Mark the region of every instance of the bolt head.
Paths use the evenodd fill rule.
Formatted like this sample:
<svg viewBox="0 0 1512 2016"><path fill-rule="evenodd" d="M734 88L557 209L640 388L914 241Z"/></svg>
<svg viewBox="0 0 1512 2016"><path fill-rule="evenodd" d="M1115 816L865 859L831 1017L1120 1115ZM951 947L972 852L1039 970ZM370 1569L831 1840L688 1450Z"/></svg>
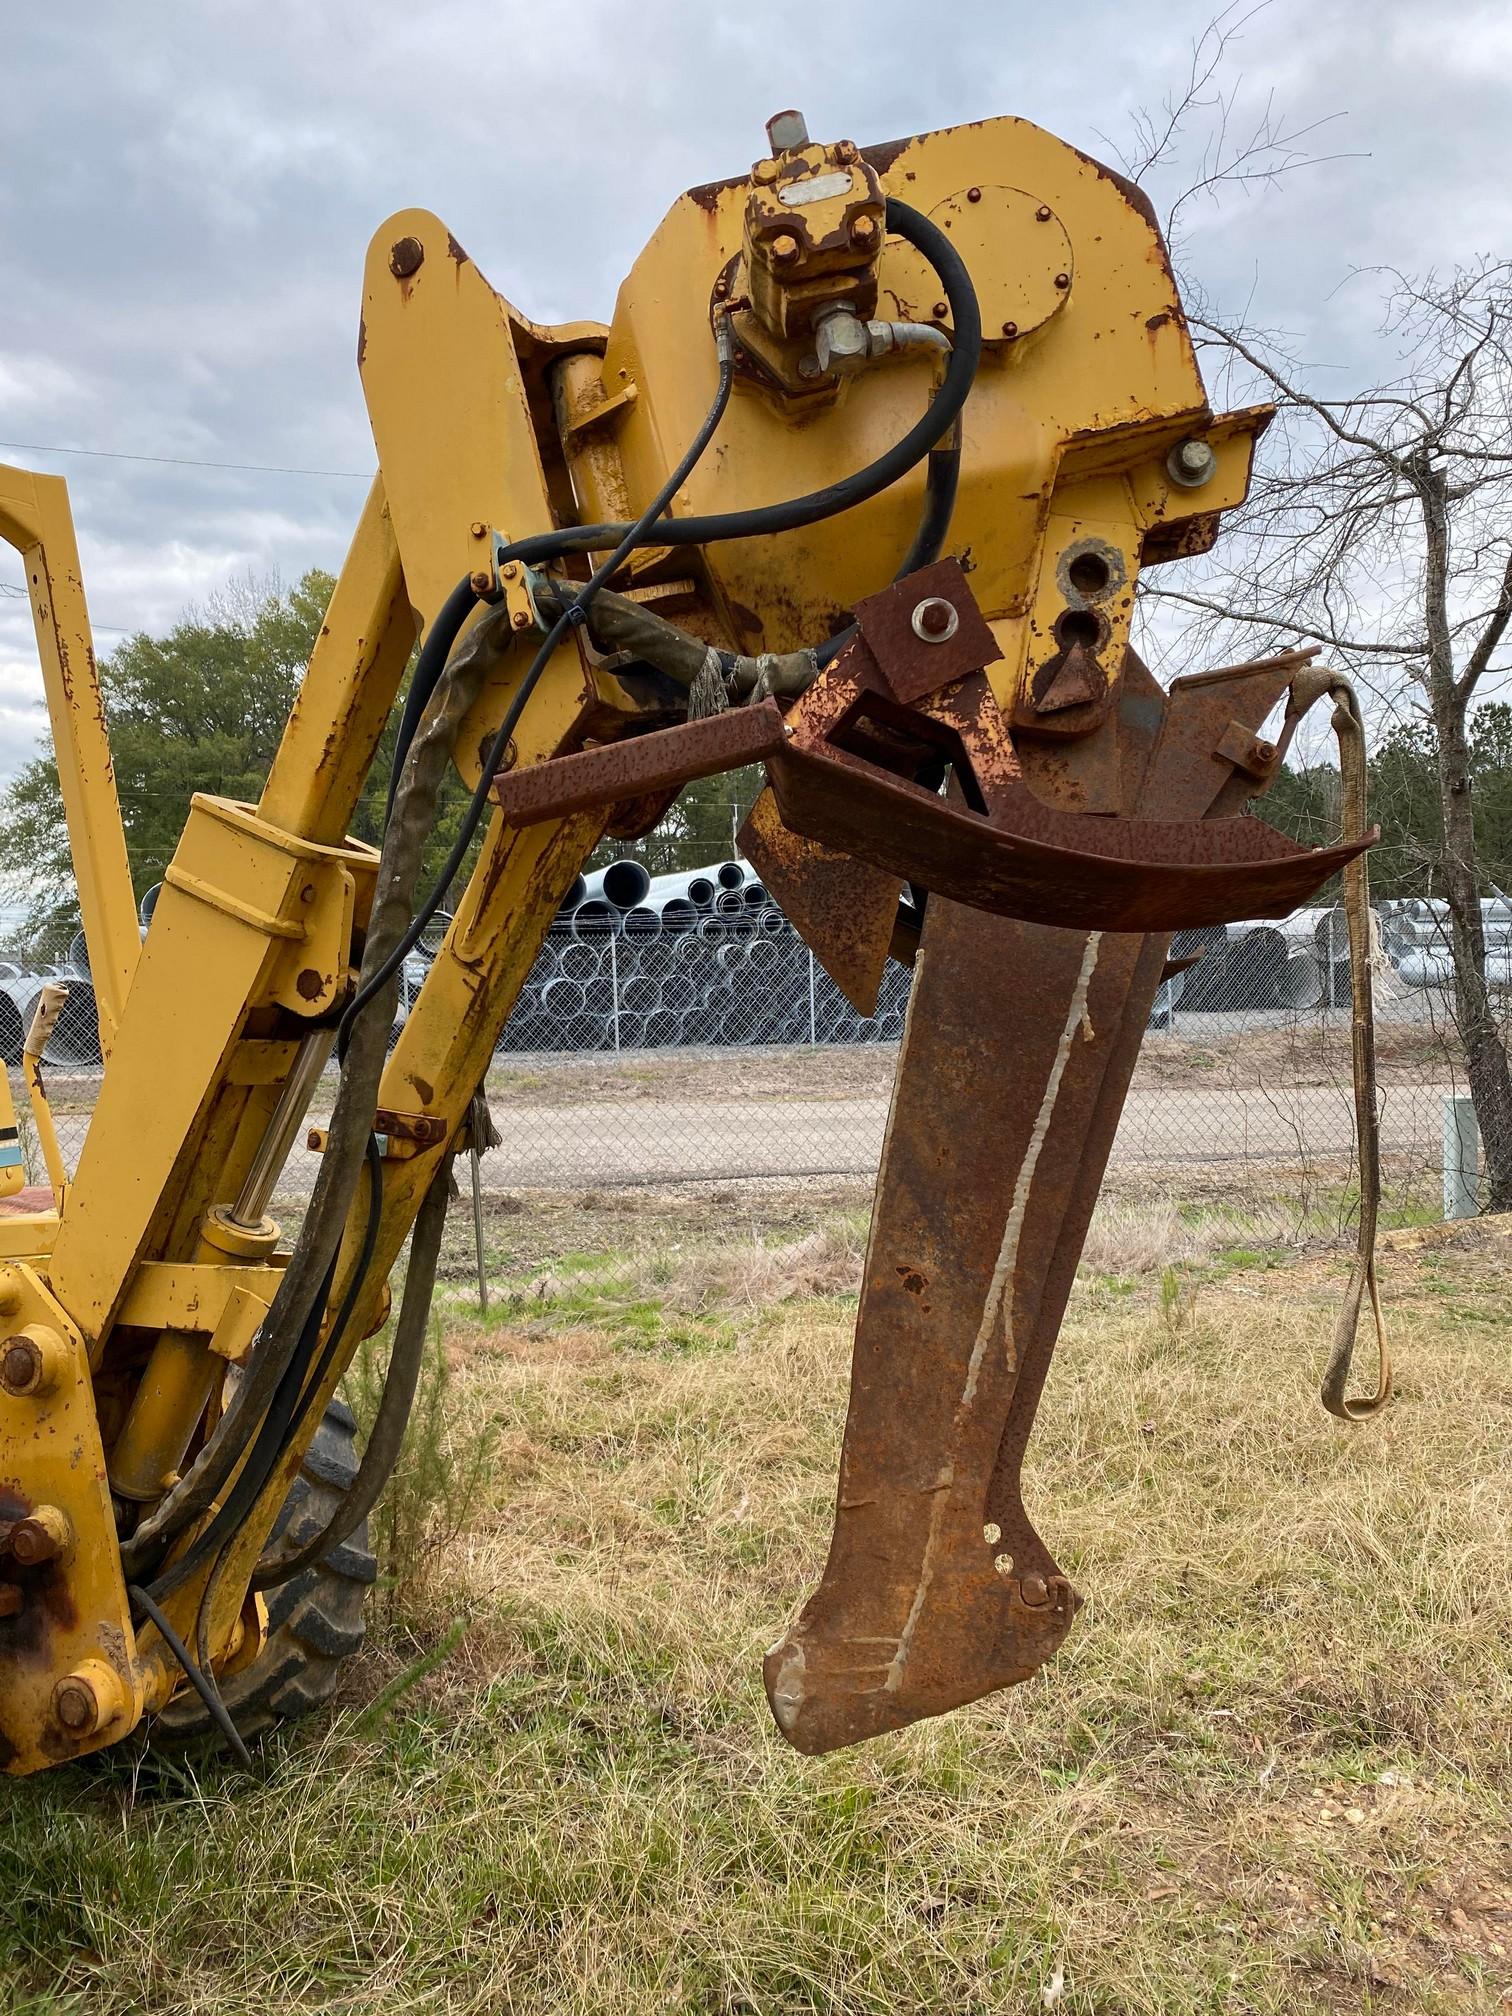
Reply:
<svg viewBox="0 0 1512 2016"><path fill-rule="evenodd" d="M1259 763L1268 763L1274 760L1277 752L1275 744L1264 739L1257 739L1253 746L1253 756Z"/></svg>
<svg viewBox="0 0 1512 2016"><path fill-rule="evenodd" d="M395 242L391 249L390 270L396 278L404 279L413 275L423 262L425 255L423 244L412 236L407 236Z"/></svg>
<svg viewBox="0 0 1512 2016"><path fill-rule="evenodd" d="M44 1368L43 1353L35 1341L24 1335L17 1335L6 1340L0 1360L0 1384L7 1393L15 1397L22 1397L34 1393L41 1384Z"/></svg>
<svg viewBox="0 0 1512 2016"><path fill-rule="evenodd" d="M1049 1592L1047 1582L1043 1576L1031 1573L1021 1577L1020 1592L1025 1603L1033 1607L1038 1607L1047 1603Z"/></svg>
<svg viewBox="0 0 1512 2016"><path fill-rule="evenodd" d="M727 297L729 290L729 279L722 275L715 283L714 292L715 298L722 299Z"/></svg>
<svg viewBox="0 0 1512 2016"><path fill-rule="evenodd" d="M10 1531L10 1551L15 1563L24 1568L39 1567L56 1558L65 1551L71 1537L70 1527L65 1515L53 1507L41 1507L35 1515L15 1522Z"/></svg>
<svg viewBox="0 0 1512 2016"><path fill-rule="evenodd" d="M471 523L471 536L475 538L482 538L485 534L487 528L483 521L476 520Z"/></svg>
<svg viewBox="0 0 1512 2016"><path fill-rule="evenodd" d="M1054 283L1057 289L1063 291L1069 289L1071 282L1070 274L1064 272L1055 274Z"/></svg>
<svg viewBox="0 0 1512 2016"><path fill-rule="evenodd" d="M493 585L488 571L480 570L472 574L470 584L475 593L481 596L490 593Z"/></svg>
<svg viewBox="0 0 1512 2016"><path fill-rule="evenodd" d="M85 1678L79 1675L71 1675L58 1682L52 1693L52 1707L55 1718L64 1729L74 1736L85 1736L93 1733L98 1725L99 1705L93 1688Z"/></svg>
<svg viewBox="0 0 1512 2016"><path fill-rule="evenodd" d="M859 151L855 143L849 140L842 140L835 145L834 153L836 160L841 163L848 165L853 163L857 160Z"/></svg>
<svg viewBox="0 0 1512 2016"><path fill-rule="evenodd" d="M1050 221L1052 214L1050 206L1041 204L1036 211L1036 220L1042 223Z"/></svg>
<svg viewBox="0 0 1512 2016"><path fill-rule="evenodd" d="M981 200L982 192L980 187L973 186L967 190L967 200L971 203L976 203Z"/></svg>
<svg viewBox="0 0 1512 2016"><path fill-rule="evenodd" d="M1167 469L1173 480L1184 487L1198 487L1210 480L1216 469L1218 459L1208 442L1198 439L1188 439L1176 445L1167 456Z"/></svg>
<svg viewBox="0 0 1512 2016"><path fill-rule="evenodd" d="M512 627L517 630L524 630L530 628L532 624L532 620L528 612L524 610L518 610L513 613L511 620Z"/></svg>
<svg viewBox="0 0 1512 2016"><path fill-rule="evenodd" d="M791 233L781 233L772 240L771 252L774 262L781 264L790 263L797 258L800 249L798 241Z"/></svg>
<svg viewBox="0 0 1512 2016"><path fill-rule="evenodd" d="M935 303L932 312L933 318L937 320L945 320L949 314L949 305L947 301L941 300Z"/></svg>
<svg viewBox="0 0 1512 2016"><path fill-rule="evenodd" d="M756 183L765 186L776 182L778 171L778 163L772 159L764 159L753 164L751 180Z"/></svg>
<svg viewBox="0 0 1512 2016"><path fill-rule="evenodd" d="M945 641L954 635L959 625L959 617L954 605L943 597L926 597L912 611L911 626L915 635L925 642L936 643Z"/></svg>
<svg viewBox="0 0 1512 2016"><path fill-rule="evenodd" d="M809 135L805 117L800 111L789 109L773 115L766 123L767 138L773 153L778 154L792 151L809 144Z"/></svg>
<svg viewBox="0 0 1512 2016"><path fill-rule="evenodd" d="M850 234L853 242L859 246L867 246L873 243L877 236L877 225L875 219L868 215L863 214L852 222Z"/></svg>
<svg viewBox="0 0 1512 2016"><path fill-rule="evenodd" d="M1013 321L1005 321L1001 326L1003 336L1008 339L1016 338L1018 331L1018 324Z"/></svg>

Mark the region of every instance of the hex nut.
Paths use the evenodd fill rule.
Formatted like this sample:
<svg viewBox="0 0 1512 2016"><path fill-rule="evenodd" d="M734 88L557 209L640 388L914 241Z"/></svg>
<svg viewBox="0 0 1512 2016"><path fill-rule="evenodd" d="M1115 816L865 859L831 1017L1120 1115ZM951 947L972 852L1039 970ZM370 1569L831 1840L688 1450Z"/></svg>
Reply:
<svg viewBox="0 0 1512 2016"><path fill-rule="evenodd" d="M800 249L797 238L789 233L780 233L771 241L771 256L778 265L790 263L797 258Z"/></svg>
<svg viewBox="0 0 1512 2016"><path fill-rule="evenodd" d="M1049 1591L1047 1583L1043 1576L1031 1573L1021 1577L1020 1590L1023 1601L1031 1607L1041 1607L1048 1601Z"/></svg>
<svg viewBox="0 0 1512 2016"><path fill-rule="evenodd" d="M943 597L927 597L916 606L911 615L911 627L915 635L925 642L938 643L946 641L955 634L959 626L959 615L953 604Z"/></svg>

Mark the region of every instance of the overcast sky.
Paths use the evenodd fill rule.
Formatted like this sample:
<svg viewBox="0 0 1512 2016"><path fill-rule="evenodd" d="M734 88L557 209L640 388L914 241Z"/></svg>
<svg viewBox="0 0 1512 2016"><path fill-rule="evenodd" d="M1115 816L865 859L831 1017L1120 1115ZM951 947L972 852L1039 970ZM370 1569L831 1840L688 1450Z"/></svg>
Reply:
<svg viewBox="0 0 1512 2016"><path fill-rule="evenodd" d="M8 10L0 43L0 439L0 458L68 476L100 649L134 628L158 628L229 582L338 566L374 460L354 359L361 270L368 236L392 210L418 203L442 215L493 283L537 320L610 316L617 282L672 200L688 185L743 171L764 150L763 121L776 108L801 106L815 135L871 142L1003 112L1026 116L1102 158L1130 139L1131 115L1180 87L1212 0L1083 0L1074 8L997 0L748 0L571 0L467 0L200 0L196 5L75 0L68 8ZM1307 358L1347 381L1377 343L1373 282L1350 273L1384 263L1417 269L1512 246L1512 6L1458 0L1272 0L1232 51L1241 120L1273 97L1294 128L1339 115L1307 144L1344 156L1191 217L1182 258L1214 299L1294 331ZM44 727L28 606L0 593L0 778L34 750ZM256 473L54 453L62 448L350 474ZM20 559L0 546L0 584L20 584Z"/></svg>

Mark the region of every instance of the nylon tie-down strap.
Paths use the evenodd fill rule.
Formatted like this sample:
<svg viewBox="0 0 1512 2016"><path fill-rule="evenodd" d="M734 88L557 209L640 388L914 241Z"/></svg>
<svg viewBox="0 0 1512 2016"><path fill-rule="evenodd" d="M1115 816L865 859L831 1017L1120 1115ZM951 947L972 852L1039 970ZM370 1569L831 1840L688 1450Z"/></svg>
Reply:
<svg viewBox="0 0 1512 2016"><path fill-rule="evenodd" d="M1375 1037L1371 928L1367 859L1362 851L1341 869L1350 958L1352 1019L1352 1068L1360 1197L1356 1250L1319 1396L1327 1410L1341 1420L1355 1423L1373 1417L1392 1396L1392 1370L1377 1279L1376 1246L1381 1195L1381 1168ZM1343 838L1356 838L1367 830L1367 772L1363 721L1354 688L1336 673L1314 674L1334 704L1332 723L1339 747ZM1368 1292L1378 1347L1378 1383L1373 1396L1350 1396L1347 1392L1362 1305Z"/></svg>

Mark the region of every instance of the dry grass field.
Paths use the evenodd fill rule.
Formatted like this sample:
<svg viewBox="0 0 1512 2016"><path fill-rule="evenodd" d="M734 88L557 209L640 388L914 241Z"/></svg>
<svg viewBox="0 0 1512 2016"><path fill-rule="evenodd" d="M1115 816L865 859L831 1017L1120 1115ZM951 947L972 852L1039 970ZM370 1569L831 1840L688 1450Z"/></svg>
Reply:
<svg viewBox="0 0 1512 2016"><path fill-rule="evenodd" d="M385 1527L391 1572L338 1716L263 1749L251 1778L213 1760L128 1752L0 1794L0 2005L10 2012L222 2016L295 2010L893 2016L1058 2011L1064 2016L1495 2011L1512 1985L1512 1675L1510 1242L1477 1228L1401 1247L1384 1264L1400 1363L1398 1405L1377 1425L1346 1431L1320 1413L1313 1392L1344 1268L1336 1249L1280 1247L1281 1225L1143 1199L1113 1200L1096 1226L1031 1453L1030 1508L1088 1600L1062 1656L1026 1687L935 1724L815 1762L778 1740L760 1691L759 1656L818 1574L828 1529L864 1218L838 1193L756 1220L729 1200L493 1218L496 1299L486 1321L471 1307L460 1223L443 1301L441 1358Z"/></svg>

